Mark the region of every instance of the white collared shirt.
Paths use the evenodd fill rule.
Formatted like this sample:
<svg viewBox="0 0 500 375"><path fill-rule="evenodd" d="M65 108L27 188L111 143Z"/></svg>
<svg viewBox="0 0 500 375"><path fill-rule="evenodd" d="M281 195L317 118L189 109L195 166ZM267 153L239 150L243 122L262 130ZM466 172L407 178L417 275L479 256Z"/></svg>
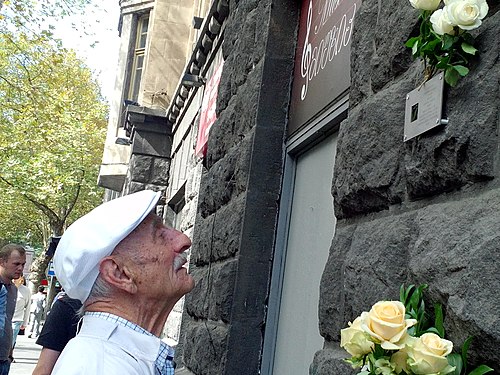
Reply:
<svg viewBox="0 0 500 375"><path fill-rule="evenodd" d="M96 375L100 374L113 375L155 375L155 362L160 349L161 341L158 337L146 335L135 331L116 322L105 320L95 316L84 316L82 328L76 337L71 340L64 349L53 370L52 375Z"/></svg>

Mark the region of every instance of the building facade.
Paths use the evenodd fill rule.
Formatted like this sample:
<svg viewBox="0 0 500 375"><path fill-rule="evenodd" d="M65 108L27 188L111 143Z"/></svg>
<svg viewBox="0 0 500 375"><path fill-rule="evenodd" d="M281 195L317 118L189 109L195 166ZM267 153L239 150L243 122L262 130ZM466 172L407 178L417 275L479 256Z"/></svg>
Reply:
<svg viewBox="0 0 500 375"><path fill-rule="evenodd" d="M443 107L447 123L405 141L405 105L407 94L419 86L423 78L421 62L413 60L404 42L418 31L417 12L406 1L344 0L265 0L215 1L186 6L181 15L169 10L178 1L141 1L151 8L144 53L145 59L136 102L132 96L117 113L110 139L125 138L129 143L123 158L121 174L105 174L106 153L100 183L112 191L111 196L151 187L165 192L163 215L166 221L187 232L193 240L190 268L197 285L175 317L182 320L176 358L192 374L356 374L342 359L348 356L339 346L341 328L380 299L398 299L400 284L429 284L427 304L443 303L448 337L459 347L469 335L476 337L469 351L471 363L485 363L496 370L500 369L498 314L500 206L498 49L499 4L489 0L489 13L475 33L479 55L472 61L470 74L453 88L445 87ZM132 48L127 48L120 72L132 86L138 65L130 65ZM185 43L167 42L176 33L169 26L169 14L179 24ZM141 47L140 33L136 31L127 46ZM108 176L120 176L121 185L105 185ZM179 52L178 64L165 58ZM140 30L142 13L138 10L136 30Z"/></svg>

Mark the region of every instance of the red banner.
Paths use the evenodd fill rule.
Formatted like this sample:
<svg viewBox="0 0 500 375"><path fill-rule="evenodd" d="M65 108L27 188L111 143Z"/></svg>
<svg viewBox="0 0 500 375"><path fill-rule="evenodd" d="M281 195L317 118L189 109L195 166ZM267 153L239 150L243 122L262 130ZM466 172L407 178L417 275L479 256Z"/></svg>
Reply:
<svg viewBox="0 0 500 375"><path fill-rule="evenodd" d="M217 67L212 76L205 85L205 89L201 107L198 135L195 152L196 155L201 157L206 155L208 135L212 126L216 119L216 102L221 75L224 61L222 61L218 67Z"/></svg>

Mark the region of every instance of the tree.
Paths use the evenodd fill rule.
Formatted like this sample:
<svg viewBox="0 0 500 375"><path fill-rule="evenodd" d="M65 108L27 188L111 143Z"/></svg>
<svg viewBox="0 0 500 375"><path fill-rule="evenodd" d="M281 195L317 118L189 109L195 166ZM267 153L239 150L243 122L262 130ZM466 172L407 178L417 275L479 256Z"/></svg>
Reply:
<svg viewBox="0 0 500 375"><path fill-rule="evenodd" d="M65 49L45 35L34 35L7 33L0 36L0 193L2 197L10 197L0 204L1 233L9 233L14 237L30 236L46 247L49 237L61 235L67 225L100 203L102 195L96 184L105 136L107 108L91 72L73 51ZM37 258L36 270L30 279L37 285L43 276L49 260L44 256Z"/></svg>
<svg viewBox="0 0 500 375"><path fill-rule="evenodd" d="M22 28L24 33L28 30L37 30L42 31L46 29L51 30L54 23L67 16L73 14L77 14L83 11L87 5L91 3L91 0L0 0L0 18L3 22L2 26L10 24L17 28Z"/></svg>

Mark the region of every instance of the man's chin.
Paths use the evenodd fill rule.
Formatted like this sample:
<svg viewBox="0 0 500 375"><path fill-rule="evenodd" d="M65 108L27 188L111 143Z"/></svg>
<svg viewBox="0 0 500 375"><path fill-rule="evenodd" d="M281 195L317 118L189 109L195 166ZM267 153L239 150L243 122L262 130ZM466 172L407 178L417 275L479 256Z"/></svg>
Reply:
<svg viewBox="0 0 500 375"><path fill-rule="evenodd" d="M194 279L190 274L186 274L187 279L185 282L186 286L184 294L186 294L190 292L194 289L195 285L195 283Z"/></svg>

